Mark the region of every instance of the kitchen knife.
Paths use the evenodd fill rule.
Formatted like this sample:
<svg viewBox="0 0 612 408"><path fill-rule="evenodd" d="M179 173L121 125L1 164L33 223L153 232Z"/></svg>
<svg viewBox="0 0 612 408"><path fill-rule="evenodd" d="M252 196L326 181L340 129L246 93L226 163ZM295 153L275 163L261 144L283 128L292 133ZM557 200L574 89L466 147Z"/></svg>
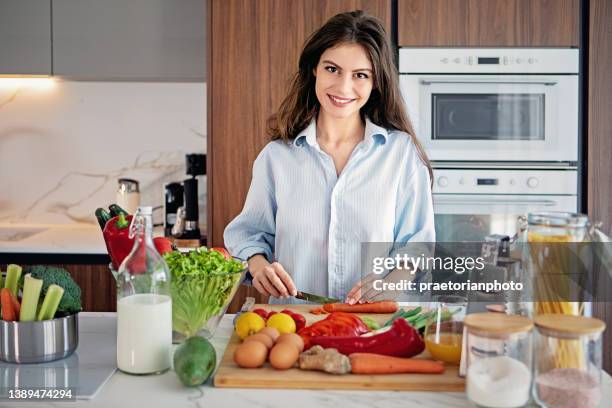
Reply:
<svg viewBox="0 0 612 408"><path fill-rule="evenodd" d="M298 291L294 298L305 300L310 302L323 304L330 303L339 303L340 301L339 299L328 297L321 296L308 293L300 291Z"/></svg>
<svg viewBox="0 0 612 408"><path fill-rule="evenodd" d="M295 298L315 303L323 304L328 303L337 303L341 300L334 298L316 295L301 291L298 291ZM252 286L252 277L249 271L247 273L242 284L248 286Z"/></svg>

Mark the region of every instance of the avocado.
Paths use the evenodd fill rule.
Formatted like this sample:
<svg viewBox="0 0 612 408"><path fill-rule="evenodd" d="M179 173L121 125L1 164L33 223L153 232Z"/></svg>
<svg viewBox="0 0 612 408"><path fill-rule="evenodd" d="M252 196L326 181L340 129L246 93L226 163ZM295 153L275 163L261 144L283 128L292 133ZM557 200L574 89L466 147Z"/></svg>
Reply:
<svg viewBox="0 0 612 408"><path fill-rule="evenodd" d="M194 336L187 339L177 347L173 357L174 369L181 382L186 386L197 386L202 384L209 378L216 368L216 355L213 345L206 339L199 336Z"/></svg>

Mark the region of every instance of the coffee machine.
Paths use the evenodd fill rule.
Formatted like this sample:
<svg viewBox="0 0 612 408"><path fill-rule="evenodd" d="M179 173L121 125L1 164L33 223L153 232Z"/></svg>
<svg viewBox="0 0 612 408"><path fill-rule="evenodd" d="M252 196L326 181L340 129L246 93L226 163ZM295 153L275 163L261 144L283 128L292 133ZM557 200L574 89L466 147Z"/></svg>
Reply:
<svg viewBox="0 0 612 408"><path fill-rule="evenodd" d="M186 174L192 177L186 179L182 182L177 182L167 183L164 187L164 230L166 236L172 236L179 239L201 239L201 233L199 227L198 177L206 174L206 154L186 154Z"/></svg>

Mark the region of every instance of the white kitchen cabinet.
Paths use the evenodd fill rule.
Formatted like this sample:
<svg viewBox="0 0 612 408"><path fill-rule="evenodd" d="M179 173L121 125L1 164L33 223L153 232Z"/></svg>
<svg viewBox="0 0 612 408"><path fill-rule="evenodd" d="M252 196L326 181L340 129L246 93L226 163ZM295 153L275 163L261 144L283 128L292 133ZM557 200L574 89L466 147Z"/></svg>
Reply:
<svg viewBox="0 0 612 408"><path fill-rule="evenodd" d="M53 46L54 74L70 79L83 80L175 81L205 81L205 0L52 0L53 22Z"/></svg>
<svg viewBox="0 0 612 408"><path fill-rule="evenodd" d="M50 75L52 70L51 41L51 11L50 0L0 0L0 75Z"/></svg>

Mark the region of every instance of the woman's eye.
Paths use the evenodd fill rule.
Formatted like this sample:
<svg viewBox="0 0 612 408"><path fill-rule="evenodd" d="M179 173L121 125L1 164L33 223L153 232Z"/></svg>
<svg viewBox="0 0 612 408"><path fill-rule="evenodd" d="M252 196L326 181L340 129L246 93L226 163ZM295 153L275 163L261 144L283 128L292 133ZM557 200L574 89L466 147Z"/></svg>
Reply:
<svg viewBox="0 0 612 408"><path fill-rule="evenodd" d="M355 74L358 79L367 79L368 77L368 75L364 73L357 73Z"/></svg>
<svg viewBox="0 0 612 408"><path fill-rule="evenodd" d="M328 72L333 73L337 72L337 68L332 66L328 66L324 68L328 71Z"/></svg>

